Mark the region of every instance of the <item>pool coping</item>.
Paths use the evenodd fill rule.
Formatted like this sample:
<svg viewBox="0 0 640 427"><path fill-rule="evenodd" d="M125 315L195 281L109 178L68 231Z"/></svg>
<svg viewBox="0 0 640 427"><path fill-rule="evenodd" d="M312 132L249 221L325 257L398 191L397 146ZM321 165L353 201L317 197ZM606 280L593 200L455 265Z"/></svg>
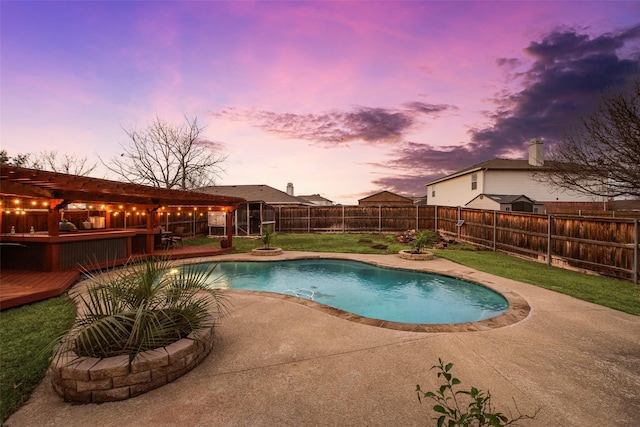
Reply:
<svg viewBox="0 0 640 427"><path fill-rule="evenodd" d="M479 276L472 277L465 271L444 271L435 267L438 256L431 260L418 261L401 259L393 255L348 254L313 252L284 251L281 255L269 257L256 257L249 254L229 254L213 257L194 258L175 261L175 265L181 265L211 262L234 261L268 262L307 259L333 259L357 261L380 267L402 270L426 272L465 280L495 291L504 297L508 302L509 307L505 312L497 316L479 321L449 324L422 324L398 322L376 319L362 316L320 303L316 301L289 295L263 291L225 289L229 295L238 294L253 294L293 302L351 322L382 328L410 332L429 333L485 331L513 325L527 318L531 311L530 306L525 298L511 290L497 285L491 281Z"/></svg>

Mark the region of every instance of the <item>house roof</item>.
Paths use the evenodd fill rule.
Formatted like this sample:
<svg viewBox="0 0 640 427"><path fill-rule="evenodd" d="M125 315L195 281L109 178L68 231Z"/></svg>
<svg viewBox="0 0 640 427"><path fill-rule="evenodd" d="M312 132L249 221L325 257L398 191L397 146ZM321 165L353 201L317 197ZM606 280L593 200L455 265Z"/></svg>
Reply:
<svg viewBox="0 0 640 427"><path fill-rule="evenodd" d="M448 180L477 171L482 170L544 170L546 166L531 166L527 160L503 159L497 158L474 165L433 181L427 183L426 185L431 185ZM551 163L547 161L546 164Z"/></svg>
<svg viewBox="0 0 640 427"><path fill-rule="evenodd" d="M378 201L378 200L387 202L396 201L409 202L413 203L414 199L384 190L384 191L379 192L361 199L359 199L359 202L365 202Z"/></svg>
<svg viewBox="0 0 640 427"><path fill-rule="evenodd" d="M525 195L510 195L492 194L488 194L484 193L475 197L467 203L467 205L477 199L485 197L489 198L497 203L504 204L509 204L525 199L529 201L534 204L538 203L537 201Z"/></svg>
<svg viewBox="0 0 640 427"><path fill-rule="evenodd" d="M220 196L226 196L241 197L247 201L254 202L261 201L271 205L310 205L310 202L300 197L291 196L285 192L276 189L267 185L224 185L220 186L213 186L200 188L199 191Z"/></svg>
<svg viewBox="0 0 640 427"><path fill-rule="evenodd" d="M301 195L296 197L306 200L310 202L326 202L333 203L332 201L318 194L315 194L311 195Z"/></svg>
<svg viewBox="0 0 640 427"><path fill-rule="evenodd" d="M222 206L234 208L245 201L243 198L208 194L197 192L154 187L143 185L61 173L17 167L5 164L0 164L0 193L4 196L17 196L38 199L60 200L64 203L85 202L117 203L143 205L150 207L171 206Z"/></svg>

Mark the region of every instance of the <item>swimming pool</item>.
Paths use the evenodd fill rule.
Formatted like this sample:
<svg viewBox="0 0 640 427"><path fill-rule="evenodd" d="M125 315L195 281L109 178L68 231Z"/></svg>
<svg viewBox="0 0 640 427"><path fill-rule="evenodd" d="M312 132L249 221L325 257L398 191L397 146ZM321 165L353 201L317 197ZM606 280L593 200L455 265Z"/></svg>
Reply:
<svg viewBox="0 0 640 427"><path fill-rule="evenodd" d="M212 287L273 292L308 299L364 317L395 322L427 324L444 324L474 322L495 317L505 312L510 305L501 294L475 283L442 275L380 267L356 261L332 259L299 259L284 261L238 261L220 261L213 276ZM192 268L210 269L210 263L192 265Z"/></svg>

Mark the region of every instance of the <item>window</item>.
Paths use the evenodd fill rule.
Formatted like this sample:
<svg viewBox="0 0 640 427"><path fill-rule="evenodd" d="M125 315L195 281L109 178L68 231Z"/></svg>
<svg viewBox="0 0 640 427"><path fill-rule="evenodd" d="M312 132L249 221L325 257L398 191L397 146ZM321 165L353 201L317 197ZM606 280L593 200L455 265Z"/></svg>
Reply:
<svg viewBox="0 0 640 427"><path fill-rule="evenodd" d="M477 190L477 173L473 173L471 176L471 190Z"/></svg>
<svg viewBox="0 0 640 427"><path fill-rule="evenodd" d="M436 195L436 189L434 184L432 187L432 192L431 197L435 197Z"/></svg>

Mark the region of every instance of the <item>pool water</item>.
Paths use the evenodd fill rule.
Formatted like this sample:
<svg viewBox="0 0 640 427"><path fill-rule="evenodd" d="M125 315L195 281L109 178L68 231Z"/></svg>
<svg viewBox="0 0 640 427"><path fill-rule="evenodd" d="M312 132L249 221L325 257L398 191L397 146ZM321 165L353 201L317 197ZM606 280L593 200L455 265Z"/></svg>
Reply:
<svg viewBox="0 0 640 427"><path fill-rule="evenodd" d="M506 311L508 307L508 301L498 293L480 285L464 280L436 274L384 268L356 261L328 259L304 259L300 260L257 262L219 262L214 273L212 287L265 291L292 295L313 300L329 306L370 318L397 322L427 324L442 324L472 322L494 317ZM196 268L210 268L212 264L201 264Z"/></svg>

